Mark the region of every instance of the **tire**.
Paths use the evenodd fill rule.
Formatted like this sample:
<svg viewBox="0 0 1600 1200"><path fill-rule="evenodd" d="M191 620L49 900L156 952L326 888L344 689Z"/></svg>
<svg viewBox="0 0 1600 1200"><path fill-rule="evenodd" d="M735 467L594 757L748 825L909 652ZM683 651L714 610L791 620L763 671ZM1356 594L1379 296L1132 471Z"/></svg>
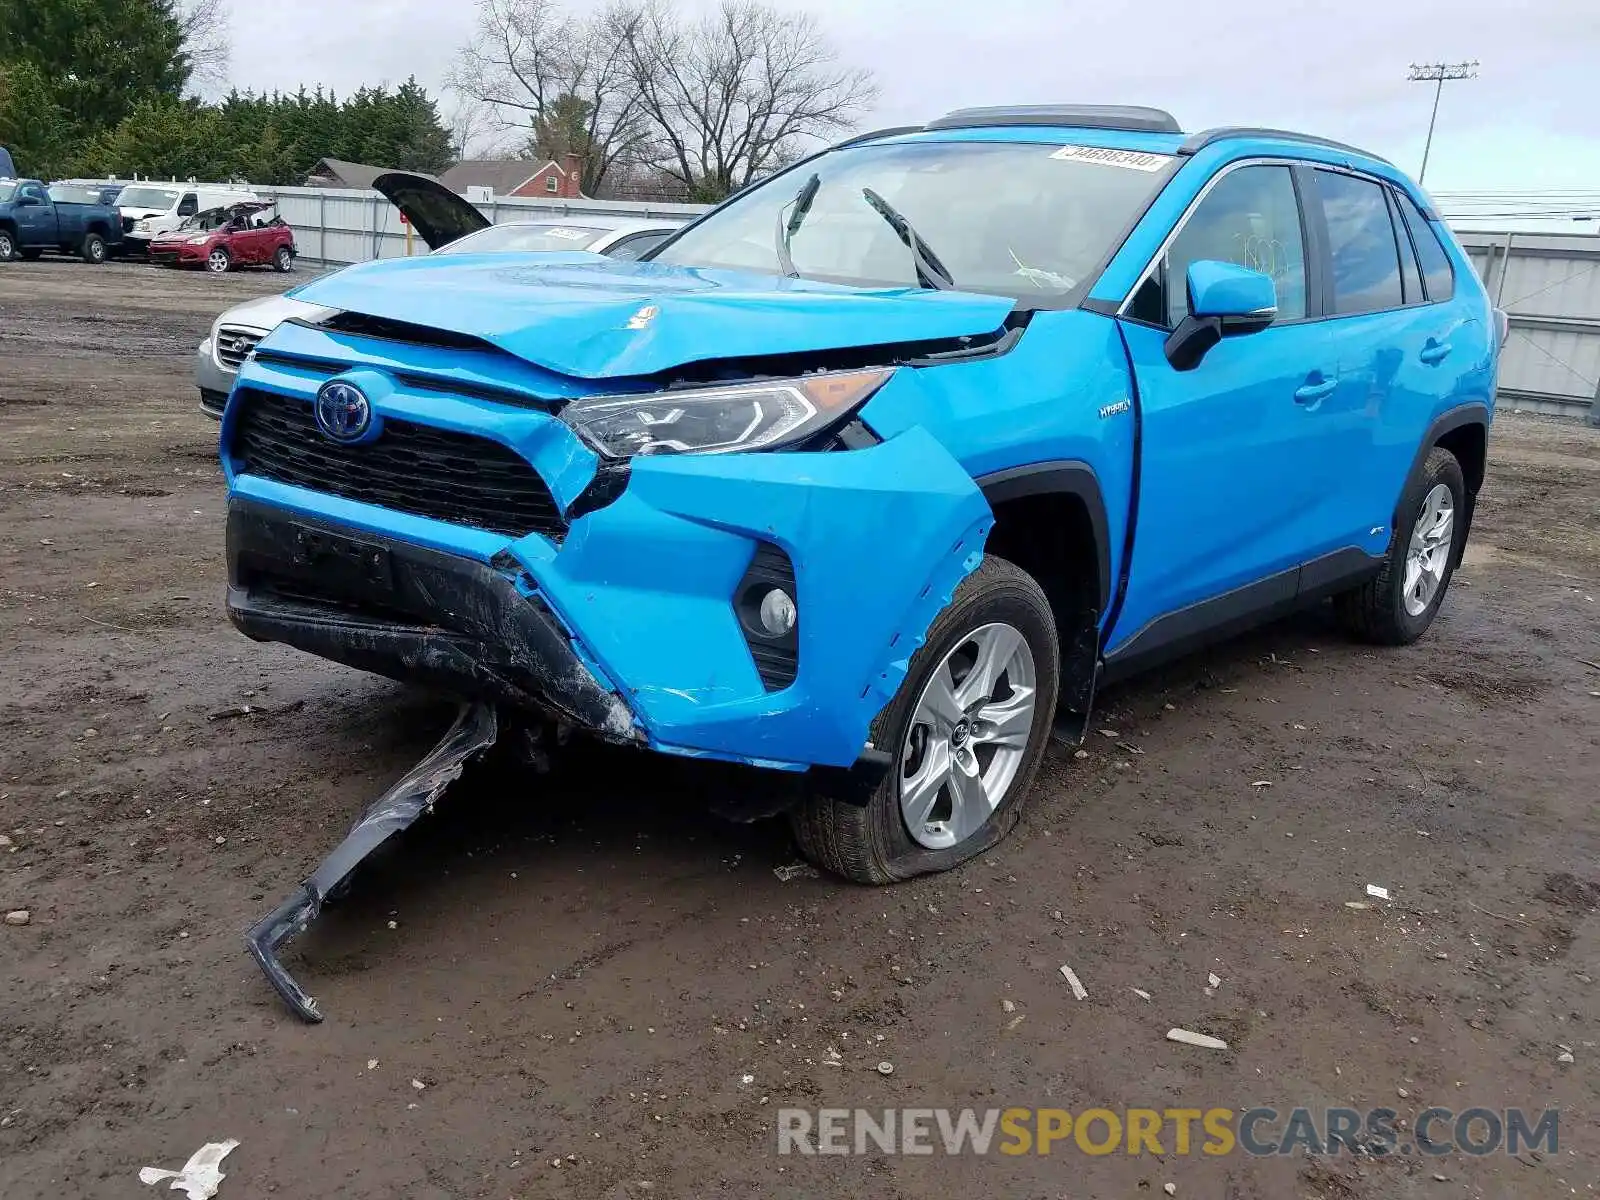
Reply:
<svg viewBox="0 0 1600 1200"><path fill-rule="evenodd" d="M803 855L817 866L857 883L880 885L952 868L995 845L1017 822L1050 734L1059 680L1059 650L1053 617L1045 594L1030 576L1004 559L986 555L978 570L966 578L930 628L925 644L915 654L899 691L871 726L871 741L895 757L889 772L863 806L814 792L789 813L793 832ZM909 768L914 777L933 728L916 719L926 688L951 659L953 681L960 662L988 631L1010 628L1031 655L1034 688L1031 721L1024 738L1017 729L1015 750L992 746L982 779L1004 754L1016 766L991 812L951 844L930 845L941 825L950 838L960 823L953 793L940 786L920 837L913 836L901 805L902 779ZM983 752L975 721L970 738L952 732L945 744L962 748L983 767ZM1006 681L1007 695L989 702L988 712L1014 695L1013 666L994 681ZM958 696L969 676L957 681L953 690Z"/></svg>
<svg viewBox="0 0 1600 1200"><path fill-rule="evenodd" d="M0 229L0 263L11 261L16 255L17 250L15 236L8 230Z"/></svg>
<svg viewBox="0 0 1600 1200"><path fill-rule="evenodd" d="M294 268L294 256L291 250L286 246L280 246L273 256L272 265L275 271L282 273L291 273Z"/></svg>
<svg viewBox="0 0 1600 1200"><path fill-rule="evenodd" d="M42 248L27 248L17 252L18 257L25 261L38 261L42 256L43 252Z"/></svg>
<svg viewBox="0 0 1600 1200"><path fill-rule="evenodd" d="M84 262L93 265L102 265L106 260L107 254L105 241L100 234L91 232L85 235L80 247L80 255Z"/></svg>
<svg viewBox="0 0 1600 1200"><path fill-rule="evenodd" d="M1447 592L1466 535L1466 486L1459 462L1448 450L1436 446L1430 449L1419 477L1409 484L1400 504L1387 555L1379 574L1361 586L1334 596L1335 614L1342 626L1356 638L1381 645L1409 645L1429 629ZM1408 604L1407 585L1409 567L1422 545L1432 547L1420 562L1430 561L1428 556L1438 555L1438 580L1425 598L1414 590ZM1441 530L1439 516L1429 518L1430 498L1441 499L1447 488L1450 507L1449 531ZM1433 536L1422 537L1425 525Z"/></svg>
<svg viewBox="0 0 1600 1200"><path fill-rule="evenodd" d="M232 267L231 257L226 249L219 247L209 252L204 268L209 272L219 274L228 272Z"/></svg>

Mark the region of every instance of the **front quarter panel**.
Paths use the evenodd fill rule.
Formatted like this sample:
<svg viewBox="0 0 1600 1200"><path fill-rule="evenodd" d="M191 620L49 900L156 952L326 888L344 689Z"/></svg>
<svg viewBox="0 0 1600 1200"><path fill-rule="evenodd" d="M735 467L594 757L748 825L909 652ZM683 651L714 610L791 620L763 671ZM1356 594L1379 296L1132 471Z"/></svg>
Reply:
<svg viewBox="0 0 1600 1200"><path fill-rule="evenodd" d="M542 594L573 630L599 670L623 691L656 749L779 766L850 765L864 748L872 720L894 695L933 618L979 561L991 518L987 504L968 474L927 431L912 429L873 448L844 452L652 457L635 460L628 490L616 502L575 522L559 554L552 558L525 542L512 547ZM794 561L800 618L799 672L795 683L777 692L764 692L730 602L760 539L779 545Z"/></svg>

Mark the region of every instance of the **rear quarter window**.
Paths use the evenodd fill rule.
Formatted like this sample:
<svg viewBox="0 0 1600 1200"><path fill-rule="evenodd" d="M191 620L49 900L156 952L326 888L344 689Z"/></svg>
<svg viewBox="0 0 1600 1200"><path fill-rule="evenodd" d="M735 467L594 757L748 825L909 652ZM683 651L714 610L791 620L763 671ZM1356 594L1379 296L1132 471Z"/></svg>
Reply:
<svg viewBox="0 0 1600 1200"><path fill-rule="evenodd" d="M1396 191L1395 198L1407 226L1419 259L1429 302L1436 302L1451 299L1454 288L1454 272L1450 261L1431 222L1424 218L1417 206L1406 194Z"/></svg>

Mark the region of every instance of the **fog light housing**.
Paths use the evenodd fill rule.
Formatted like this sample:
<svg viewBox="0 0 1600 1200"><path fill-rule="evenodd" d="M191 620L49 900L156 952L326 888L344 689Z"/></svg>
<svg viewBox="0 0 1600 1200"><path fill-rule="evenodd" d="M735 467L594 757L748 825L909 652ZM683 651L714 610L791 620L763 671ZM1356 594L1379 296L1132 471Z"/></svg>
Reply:
<svg viewBox="0 0 1600 1200"><path fill-rule="evenodd" d="M787 554L775 544L762 542L758 546L746 571L732 597L733 605L755 666L766 690L777 691L793 683L798 674L799 614L794 567Z"/></svg>

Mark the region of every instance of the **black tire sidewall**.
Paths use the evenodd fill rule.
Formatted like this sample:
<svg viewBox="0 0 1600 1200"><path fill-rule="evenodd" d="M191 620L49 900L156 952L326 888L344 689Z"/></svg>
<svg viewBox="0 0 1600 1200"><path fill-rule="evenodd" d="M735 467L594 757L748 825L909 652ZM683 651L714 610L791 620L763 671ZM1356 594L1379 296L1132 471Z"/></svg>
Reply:
<svg viewBox="0 0 1600 1200"><path fill-rule="evenodd" d="M1389 584L1387 600L1391 607L1396 625L1408 642L1420 637L1430 626L1443 602L1450 585L1466 533L1466 489L1464 475L1455 457L1447 451L1436 448L1429 452L1422 471L1409 490L1401 507L1400 523L1394 532L1389 570ZM1455 515L1451 546L1443 578L1429 606L1419 615L1414 616L1407 611L1404 601L1405 566L1412 532L1421 513L1422 506L1429 492L1441 482L1450 488Z"/></svg>
<svg viewBox="0 0 1600 1200"><path fill-rule="evenodd" d="M1031 585L1031 591L1012 579L1002 579L957 597L936 622L928 642L913 657L908 673L894 699L873 724L873 743L895 757L888 774L873 794L865 814L872 827L872 837L889 872L899 879L948 870L995 845L1016 823L1049 736L1059 682L1059 650L1052 616L1042 592L1010 564L1004 565ZM1037 689L1035 726L1023 761L1004 799L977 833L955 846L936 851L914 841L906 828L899 801L900 753L917 703L928 680L949 653L977 627L1000 621L1022 632L1034 657Z"/></svg>

